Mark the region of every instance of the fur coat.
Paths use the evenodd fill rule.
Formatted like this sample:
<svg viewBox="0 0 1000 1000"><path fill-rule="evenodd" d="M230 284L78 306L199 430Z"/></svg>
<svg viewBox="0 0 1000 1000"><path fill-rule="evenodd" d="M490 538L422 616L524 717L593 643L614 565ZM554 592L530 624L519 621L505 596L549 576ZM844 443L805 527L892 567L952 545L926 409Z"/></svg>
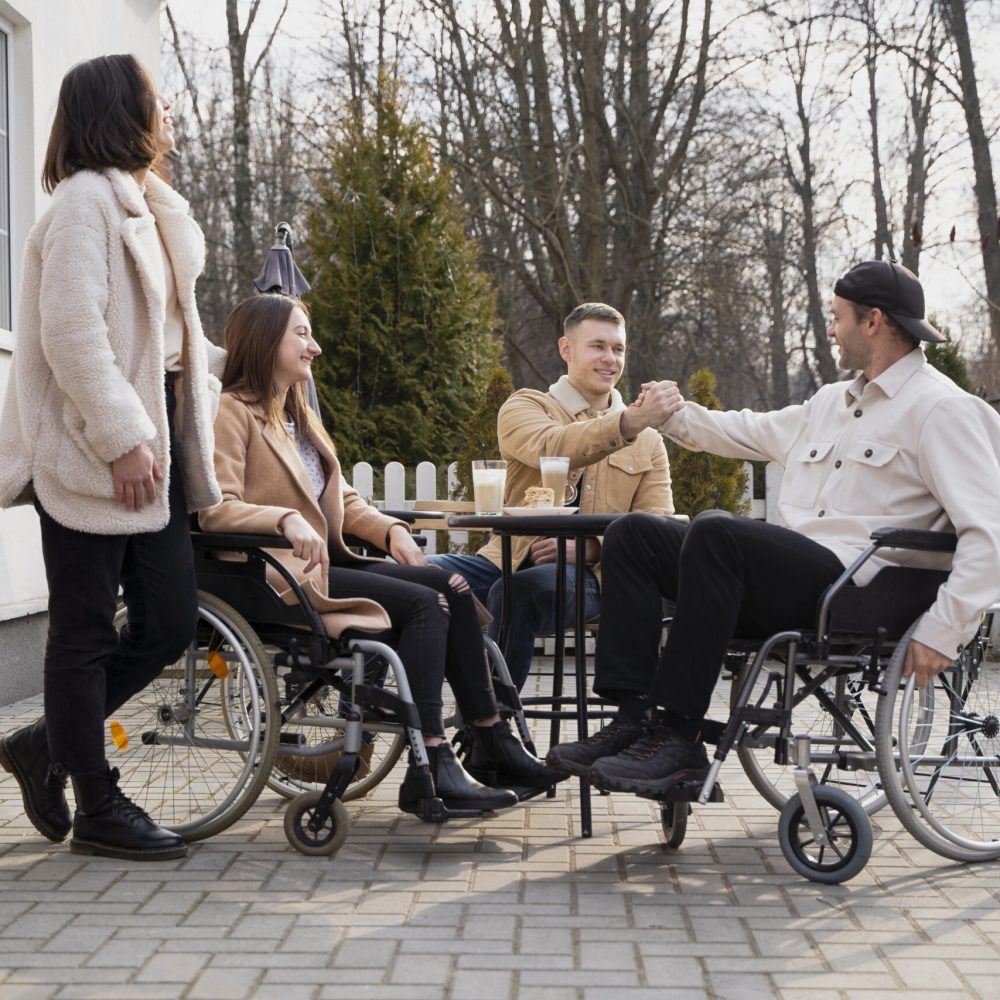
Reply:
<svg viewBox="0 0 1000 1000"><path fill-rule="evenodd" d="M195 304L195 282L204 264L204 238L182 198L152 173L148 177L145 198L130 174L112 168L101 172L81 171L60 182L51 203L31 231L26 244L13 365L0 422L0 508L28 499L33 491L49 515L66 527L98 534L129 534L161 530L169 521L167 478L158 487L156 501L133 513L115 502L111 463L145 441L166 478L170 474L169 435L164 387L165 282L158 230L170 258L185 326L185 369L178 381L178 460L183 471L188 509L192 511L217 503L220 497L213 466L213 422L226 354L205 339Z"/></svg>

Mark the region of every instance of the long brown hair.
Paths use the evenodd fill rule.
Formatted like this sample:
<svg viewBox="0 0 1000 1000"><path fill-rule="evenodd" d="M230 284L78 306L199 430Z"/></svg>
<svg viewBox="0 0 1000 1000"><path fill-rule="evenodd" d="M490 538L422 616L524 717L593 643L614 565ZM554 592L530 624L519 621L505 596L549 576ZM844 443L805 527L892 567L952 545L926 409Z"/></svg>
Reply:
<svg viewBox="0 0 1000 1000"><path fill-rule="evenodd" d="M42 171L42 183L45 191L51 193L61 180L83 169L97 170L112 167L130 172L153 165L160 155L157 137L159 129L156 88L148 74L133 54L101 56L78 64L63 77Z"/></svg>
<svg viewBox="0 0 1000 1000"><path fill-rule="evenodd" d="M301 381L291 386L286 395L283 411L274 380L276 357L293 310L298 307L309 317L308 307L297 298L279 294L262 294L243 301L230 312L225 325L225 345L228 353L223 378L223 390L234 394L244 401L262 405L273 428L282 430L285 418L293 421L299 433L323 441L332 449L333 444L319 420L307 403L304 385Z"/></svg>

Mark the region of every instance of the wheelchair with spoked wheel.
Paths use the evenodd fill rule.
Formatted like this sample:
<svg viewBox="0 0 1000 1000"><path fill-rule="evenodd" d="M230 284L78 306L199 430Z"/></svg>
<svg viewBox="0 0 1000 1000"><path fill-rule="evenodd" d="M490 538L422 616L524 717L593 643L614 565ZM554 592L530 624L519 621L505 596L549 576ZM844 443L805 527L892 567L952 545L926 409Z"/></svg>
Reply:
<svg viewBox="0 0 1000 1000"><path fill-rule="evenodd" d="M840 883L856 875L869 860L873 839L870 817L887 803L905 828L923 845L950 859L969 862L1000 858L1000 666L986 661L991 609L978 633L923 690L902 675L908 646L919 618L931 605L948 573L892 566L881 569L867 586L852 585L853 574L881 548L954 552L956 536L932 531L881 529L873 533L870 545L823 595L814 625L780 632L762 640L733 642L726 666L734 676L728 722L706 723L703 735L717 747L707 778L673 787L661 801L661 819L668 848L682 845L692 804L722 800L718 772L734 749L753 786L780 811L778 834L782 852L794 870L815 882Z"/></svg>
<svg viewBox="0 0 1000 1000"><path fill-rule="evenodd" d="M198 589L198 620L195 637L185 654L109 719L106 743L109 761L121 761L123 791L161 823L192 841L221 832L243 816L266 786L291 800L285 811L284 829L289 842L304 855L333 855L343 843L351 825L343 803L365 795L387 776L408 744L424 789L416 814L429 823L481 813L448 809L436 795L404 665L391 647L371 639L333 639L293 575L266 550L291 547L283 537L194 532L192 536ZM495 644L485 643L498 698L509 706L523 738L527 731L514 688ZM286 605L265 578L268 565L279 572L299 602ZM119 611L118 627L126 625L126 610Z"/></svg>

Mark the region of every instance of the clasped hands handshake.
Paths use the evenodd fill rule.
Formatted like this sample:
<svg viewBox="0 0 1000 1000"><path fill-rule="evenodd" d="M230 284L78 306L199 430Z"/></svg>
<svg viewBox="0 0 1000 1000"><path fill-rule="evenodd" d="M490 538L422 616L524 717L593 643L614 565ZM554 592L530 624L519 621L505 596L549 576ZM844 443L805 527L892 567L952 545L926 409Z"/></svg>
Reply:
<svg viewBox="0 0 1000 1000"><path fill-rule="evenodd" d="M639 394L633 403L621 414L620 431L627 440L632 440L646 427L660 428L666 420L686 404L676 382L668 380L643 383Z"/></svg>

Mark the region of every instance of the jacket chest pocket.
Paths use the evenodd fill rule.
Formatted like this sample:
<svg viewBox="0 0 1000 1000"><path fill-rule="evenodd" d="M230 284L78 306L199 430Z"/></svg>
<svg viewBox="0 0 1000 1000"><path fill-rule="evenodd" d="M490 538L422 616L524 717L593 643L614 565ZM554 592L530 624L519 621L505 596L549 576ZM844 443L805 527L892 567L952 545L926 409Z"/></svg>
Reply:
<svg viewBox="0 0 1000 1000"><path fill-rule="evenodd" d="M822 486L831 469L830 455L833 447L833 441L808 441L800 444L792 450L787 460L780 492L780 503L803 508L810 508L815 506Z"/></svg>
<svg viewBox="0 0 1000 1000"><path fill-rule="evenodd" d="M871 439L859 439L847 447L844 457L844 476L836 498L836 506L847 513L876 514L884 513L889 503L897 470L899 450L896 446Z"/></svg>
<svg viewBox="0 0 1000 1000"><path fill-rule="evenodd" d="M604 506L610 513L627 512L632 509L632 501L639 488L643 475L652 469L652 462L650 456L645 454L632 454L626 449L608 457L607 480L605 490ZM588 478L584 476L584 489Z"/></svg>

